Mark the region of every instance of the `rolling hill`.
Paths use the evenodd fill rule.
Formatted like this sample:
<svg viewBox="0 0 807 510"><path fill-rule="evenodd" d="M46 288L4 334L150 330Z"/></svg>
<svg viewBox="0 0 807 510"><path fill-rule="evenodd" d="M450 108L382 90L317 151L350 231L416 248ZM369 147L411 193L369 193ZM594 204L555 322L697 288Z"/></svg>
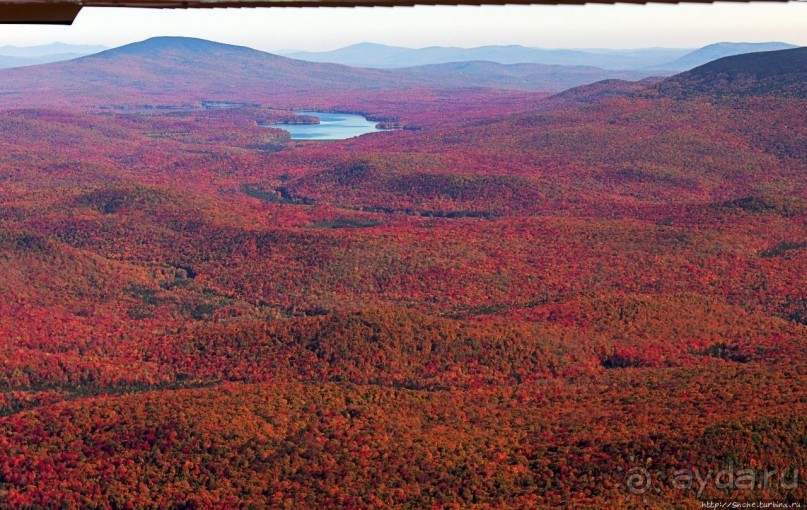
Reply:
<svg viewBox="0 0 807 510"><path fill-rule="evenodd" d="M703 47L672 61L663 63L657 66L657 68L683 71L694 68L724 57L736 55L797 48L797 46L780 42L752 43L740 43L722 42Z"/></svg>
<svg viewBox="0 0 807 510"><path fill-rule="evenodd" d="M770 96L807 98L807 47L776 51L753 53L723 58L669 78L655 86L663 95L680 98L705 97Z"/></svg>
<svg viewBox="0 0 807 510"><path fill-rule="evenodd" d="M153 105L190 104L205 100L244 102L276 102L278 94L305 98L313 92L404 89L417 87L446 88L488 87L556 92L571 87L606 79L641 79L646 73L626 71L608 71L591 67L547 66L536 64L505 65L488 62L457 63L389 70L356 68L335 64L306 62L262 52L246 47L229 45L198 39L178 37L158 37L69 61L22 69L11 69L0 73L0 89L6 106L74 106L92 108L101 106L146 104Z"/></svg>
<svg viewBox="0 0 807 510"><path fill-rule="evenodd" d="M114 104L183 104L208 99L226 101L265 100L274 92L280 89L303 91L310 89L356 89L381 86L389 81L376 71L369 71L328 64L317 64L293 60L244 47L221 44L199 39L176 37L158 37L73 60L29 68L10 69L0 73L0 87L5 103L29 106L94 106Z"/></svg>
<svg viewBox="0 0 807 510"><path fill-rule="evenodd" d="M433 83L437 86L459 87L470 84L499 88L521 90L536 90L557 92L582 85L609 79L640 80L648 77L648 73L640 71L608 71L600 68L587 66L548 65L531 63L513 64L504 64L488 61L468 61L410 67L386 71L391 75L400 76L401 80L414 79L427 83Z"/></svg>

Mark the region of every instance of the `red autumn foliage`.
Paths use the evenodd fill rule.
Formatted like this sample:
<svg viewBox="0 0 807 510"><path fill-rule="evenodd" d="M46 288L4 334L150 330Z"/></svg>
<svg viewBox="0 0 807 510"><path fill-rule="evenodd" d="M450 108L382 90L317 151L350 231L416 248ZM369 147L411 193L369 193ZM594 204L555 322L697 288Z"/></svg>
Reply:
<svg viewBox="0 0 807 510"><path fill-rule="evenodd" d="M728 468L805 470L806 216L807 101L796 97L745 97L726 102L662 97L633 87L600 97L602 85L551 99L546 94L473 89L312 92L306 107L359 112L421 130L402 130L325 143L299 142L257 123L290 118L301 96L236 108L201 110L11 110L0 112L0 468L0 506L38 508L263 508L551 508L700 508L699 499L748 497L709 485L703 491L676 489L661 475L695 467L703 473ZM753 492L753 499L804 500L805 486L779 483ZM652 490L638 496L626 488L626 474L637 467L656 475Z"/></svg>

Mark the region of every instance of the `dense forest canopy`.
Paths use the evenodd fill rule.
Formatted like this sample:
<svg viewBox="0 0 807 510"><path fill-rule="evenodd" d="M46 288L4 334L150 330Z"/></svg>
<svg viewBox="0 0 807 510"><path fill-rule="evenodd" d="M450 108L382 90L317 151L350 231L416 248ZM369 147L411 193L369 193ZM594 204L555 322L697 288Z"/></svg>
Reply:
<svg viewBox="0 0 807 510"><path fill-rule="evenodd" d="M807 322L807 115L805 51L796 49L725 58L668 79L607 80L555 94L526 87L496 89L498 66L478 88L445 70L370 70L292 60L206 41L161 38L66 62L0 72L0 424L0 506L19 508L700 508L703 500L805 501L805 484L793 480L807 459L805 394ZM361 113L376 121L409 128L325 143L291 140L281 126L302 109ZM728 469L777 473L766 486L675 485L672 474L683 469L704 476ZM651 476L636 486L636 473Z"/></svg>

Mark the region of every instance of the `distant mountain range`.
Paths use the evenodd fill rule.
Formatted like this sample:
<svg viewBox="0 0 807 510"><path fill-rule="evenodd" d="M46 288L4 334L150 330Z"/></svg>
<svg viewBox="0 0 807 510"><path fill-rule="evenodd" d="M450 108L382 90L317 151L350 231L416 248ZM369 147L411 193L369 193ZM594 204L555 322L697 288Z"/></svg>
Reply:
<svg viewBox="0 0 807 510"><path fill-rule="evenodd" d="M77 45L56 42L45 45L31 46L22 47L10 45L0 46L0 55L16 57L24 57L28 58L41 57L57 54L81 54L85 55L95 53L109 49L108 47L101 45Z"/></svg>
<svg viewBox="0 0 807 510"><path fill-rule="evenodd" d="M394 68L467 61L489 61L503 64L532 63L548 65L562 65L587 66L618 70L635 69L655 66L681 57L689 53L693 49L651 48L631 50L610 50L540 49L516 45L496 46L486 46L474 48L434 47L415 49L368 43L362 43L335 50L323 52L301 52L293 51L283 52L284 56L308 61L334 63L369 68Z"/></svg>
<svg viewBox="0 0 807 510"><path fill-rule="evenodd" d="M795 46L779 42L757 43L724 43L710 45L699 49L647 48L628 50L590 49L542 49L515 45L501 46L486 46L473 48L433 47L415 49L368 43L362 43L331 51L321 52L301 52L289 51L282 53L287 57L316 62L336 63L360 67L377 68L395 68L464 61L489 61L503 64L530 63L553 65L589 66L615 70L659 70L678 71L687 70L722 57L746 53L794 48Z"/></svg>
<svg viewBox="0 0 807 510"><path fill-rule="evenodd" d="M31 67L4 70L0 75L0 91L5 105L27 106L66 103L89 106L131 104L187 104L204 100L231 101L272 101L278 93L302 95L315 91L427 88L453 88L484 87L557 92L572 87L605 79L621 79L636 80L645 77L647 73L631 71L608 71L591 67L530 64L507 65L489 62L452 63L399 69L364 69L335 64L307 62L283 57L240 46L234 46L198 39L178 37L158 37L73 60Z"/></svg>
<svg viewBox="0 0 807 510"><path fill-rule="evenodd" d="M647 78L651 71L609 71L596 67L534 64L503 64L486 61L459 62L392 69L365 69L336 64L308 62L270 54L249 48L184 37L158 37L67 61L0 71L0 92L5 107L55 106L68 105L94 109L103 106L159 105L170 106L198 104L202 101L220 101L273 103L281 96L306 99L340 91L417 89L422 88L452 89L476 87L555 92L606 80L611 82L571 92L555 100L565 102L584 102L649 87L658 81L659 77L637 84L628 83ZM803 94L803 72L805 48L724 58L660 83L657 90L669 95L694 95L701 89L759 94L767 87L780 86L787 88L789 95Z"/></svg>
<svg viewBox="0 0 807 510"><path fill-rule="evenodd" d="M27 66L68 60L91 54L97 53L109 49L105 46L97 45L74 45L56 42L50 44L37 46L21 47L8 45L4 46L0 46L0 68L7 68Z"/></svg>
<svg viewBox="0 0 807 510"><path fill-rule="evenodd" d="M473 48L431 47L416 49L369 43L361 43L332 51L318 52L285 51L278 53L284 57L311 62L340 64L348 66L375 69L392 69L464 62L476 62L475 67L480 67L479 61L507 65L519 64L520 67L502 68L504 82L492 86L532 89L535 82L541 87L546 80L549 68L528 68L522 64L538 64L544 66L569 66L599 69L553 70L558 73L555 86L543 90L555 91L589 82L594 74L599 79L639 79L653 75L667 75L691 69L722 57L755 52L791 49L797 46L779 42L753 43L724 43L711 44L700 49L662 48L645 48L624 50L606 49L541 49L516 45L486 46ZM70 60L104 51L109 48L99 45L74 45L55 42L50 44L30 47L0 46L0 68L14 68ZM441 73L448 70L433 68ZM631 71L628 73L618 73L612 71Z"/></svg>

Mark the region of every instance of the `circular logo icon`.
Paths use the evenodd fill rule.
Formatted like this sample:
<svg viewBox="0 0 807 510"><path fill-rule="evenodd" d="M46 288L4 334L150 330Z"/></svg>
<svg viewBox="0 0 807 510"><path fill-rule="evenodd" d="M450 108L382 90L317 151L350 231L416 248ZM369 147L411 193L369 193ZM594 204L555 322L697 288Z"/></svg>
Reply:
<svg viewBox="0 0 807 510"><path fill-rule="evenodd" d="M644 494L650 487L652 482L650 473L645 468L632 468L627 473L626 485L629 491L634 494Z"/></svg>

